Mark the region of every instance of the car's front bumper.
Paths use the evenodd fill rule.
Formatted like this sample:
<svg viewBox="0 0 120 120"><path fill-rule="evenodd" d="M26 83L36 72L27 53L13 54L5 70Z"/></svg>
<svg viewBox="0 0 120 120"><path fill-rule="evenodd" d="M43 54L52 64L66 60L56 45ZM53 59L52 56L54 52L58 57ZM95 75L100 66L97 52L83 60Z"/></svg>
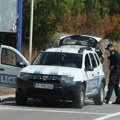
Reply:
<svg viewBox="0 0 120 120"><path fill-rule="evenodd" d="M17 87L17 89L16 87L17 93L18 93L29 98L43 98L47 99L45 98L54 99L62 99L73 100L77 94L77 92L75 91L79 90L81 83L81 82L64 83L48 83L47 81L41 84L51 84L53 85L53 89L43 88L37 88L33 85L37 82L25 81L19 78L17 78L17 84L16 82Z"/></svg>

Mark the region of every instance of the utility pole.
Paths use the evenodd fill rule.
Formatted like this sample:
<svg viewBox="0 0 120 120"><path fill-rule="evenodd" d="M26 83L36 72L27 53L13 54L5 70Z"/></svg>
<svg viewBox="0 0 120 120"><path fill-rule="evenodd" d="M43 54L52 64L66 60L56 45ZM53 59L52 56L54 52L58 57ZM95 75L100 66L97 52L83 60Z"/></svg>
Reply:
<svg viewBox="0 0 120 120"><path fill-rule="evenodd" d="M30 24L30 35L29 39L30 37L29 42L29 62L31 62L32 52L32 45L33 31L33 15L34 11L33 13L34 9L34 0L31 0L31 11Z"/></svg>
<svg viewBox="0 0 120 120"><path fill-rule="evenodd" d="M18 21L17 36L17 47L18 51L22 52L21 51L22 39L22 0L18 0L18 19L17 17Z"/></svg>

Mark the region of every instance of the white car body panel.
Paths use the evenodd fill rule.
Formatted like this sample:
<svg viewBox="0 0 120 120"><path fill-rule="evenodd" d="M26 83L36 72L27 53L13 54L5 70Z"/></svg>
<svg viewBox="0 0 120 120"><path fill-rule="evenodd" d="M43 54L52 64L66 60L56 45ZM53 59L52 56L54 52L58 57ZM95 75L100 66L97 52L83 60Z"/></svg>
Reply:
<svg viewBox="0 0 120 120"><path fill-rule="evenodd" d="M74 81L83 81L88 78L85 78L86 76L85 72L83 70L75 68L66 67L52 66L47 66L43 65L45 66L39 65L40 66L36 65L28 65L27 67L23 68L20 72L26 73L37 74L42 74L46 75L44 74L49 75L47 74L52 75L63 75L74 76ZM20 77L20 76L21 75L17 76Z"/></svg>

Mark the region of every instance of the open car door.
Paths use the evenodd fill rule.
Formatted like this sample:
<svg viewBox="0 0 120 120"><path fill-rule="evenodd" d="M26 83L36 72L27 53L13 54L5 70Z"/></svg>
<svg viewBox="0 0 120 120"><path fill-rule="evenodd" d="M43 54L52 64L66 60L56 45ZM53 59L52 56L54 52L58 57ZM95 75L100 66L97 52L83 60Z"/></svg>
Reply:
<svg viewBox="0 0 120 120"><path fill-rule="evenodd" d="M18 51L14 48L9 46L1 45L0 48L0 86L15 88L16 86L16 80L18 73L21 69L29 64L29 63L23 55Z"/></svg>

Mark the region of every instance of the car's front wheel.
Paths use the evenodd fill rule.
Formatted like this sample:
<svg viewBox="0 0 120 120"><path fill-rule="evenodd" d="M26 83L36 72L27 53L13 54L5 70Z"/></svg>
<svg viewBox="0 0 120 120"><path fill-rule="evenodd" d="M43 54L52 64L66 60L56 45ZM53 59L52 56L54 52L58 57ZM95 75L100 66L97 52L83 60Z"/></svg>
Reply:
<svg viewBox="0 0 120 120"><path fill-rule="evenodd" d="M105 93L104 88L104 84L102 82L101 84L97 95L93 98L94 104L98 105L102 105L104 101Z"/></svg>
<svg viewBox="0 0 120 120"><path fill-rule="evenodd" d="M77 95L73 101L73 103L75 108L83 108L84 107L85 95L85 89L83 85L82 84L77 92Z"/></svg>
<svg viewBox="0 0 120 120"><path fill-rule="evenodd" d="M25 105L27 102L28 98L19 94L20 93L16 92L16 98L15 96L16 104L19 105Z"/></svg>

